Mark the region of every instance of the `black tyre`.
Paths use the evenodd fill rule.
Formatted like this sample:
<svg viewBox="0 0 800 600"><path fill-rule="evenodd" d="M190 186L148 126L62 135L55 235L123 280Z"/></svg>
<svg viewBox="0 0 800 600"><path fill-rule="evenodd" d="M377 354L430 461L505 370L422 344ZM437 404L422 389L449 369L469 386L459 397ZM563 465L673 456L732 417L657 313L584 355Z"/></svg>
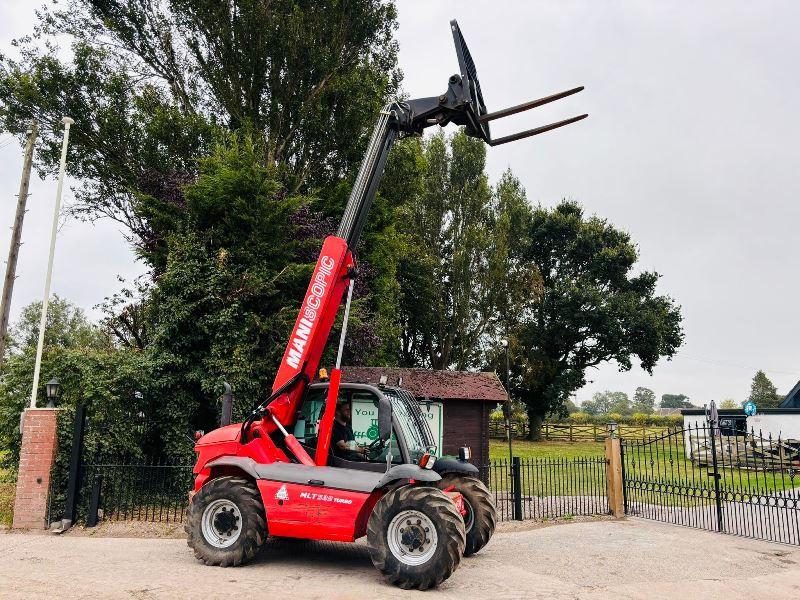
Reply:
<svg viewBox="0 0 800 600"><path fill-rule="evenodd" d="M458 568L465 545L464 523L454 503L442 492L434 487L420 486L404 486L388 493L376 504L368 522L367 536L370 554L373 563L389 582L404 589L416 588L422 590L438 586Z"/></svg>
<svg viewBox="0 0 800 600"><path fill-rule="evenodd" d="M465 526L466 536L465 557L474 554L483 548L490 540L494 532L496 524L496 507L492 495L483 483L475 477L454 473L445 473L436 485L442 490L450 488L461 493L464 499L464 503L467 514L463 517Z"/></svg>
<svg viewBox="0 0 800 600"><path fill-rule="evenodd" d="M267 537L267 531L264 507L258 490L254 483L242 478L225 476L213 480L205 484L195 496L190 504L186 523L184 528L188 536L187 543L194 551L196 558L205 564L225 567L242 565L254 557Z"/></svg>

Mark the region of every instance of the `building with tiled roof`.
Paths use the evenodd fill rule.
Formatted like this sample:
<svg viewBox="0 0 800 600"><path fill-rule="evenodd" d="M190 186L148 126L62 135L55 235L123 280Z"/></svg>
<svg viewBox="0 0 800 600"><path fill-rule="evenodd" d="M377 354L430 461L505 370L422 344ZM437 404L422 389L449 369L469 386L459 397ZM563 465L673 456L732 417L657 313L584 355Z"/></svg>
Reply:
<svg viewBox="0 0 800 600"><path fill-rule="evenodd" d="M479 466L489 463L489 414L498 404L507 400L507 392L495 372L440 371L415 368L377 367L352 367L342 366L342 382L378 385L384 375L388 386L402 387L423 403L423 413L428 412L434 436L440 435L443 455L457 455L459 447L470 446L474 455L471 462Z"/></svg>

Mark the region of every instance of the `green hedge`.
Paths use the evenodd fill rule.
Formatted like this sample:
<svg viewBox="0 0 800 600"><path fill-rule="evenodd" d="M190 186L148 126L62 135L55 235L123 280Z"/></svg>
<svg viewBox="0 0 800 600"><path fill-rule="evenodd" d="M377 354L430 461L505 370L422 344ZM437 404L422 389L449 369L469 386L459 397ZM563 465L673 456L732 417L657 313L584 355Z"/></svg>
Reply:
<svg viewBox="0 0 800 600"><path fill-rule="evenodd" d="M614 421L620 424L665 427L673 427L682 425L683 421L682 415L674 415L664 416L652 414L636 413L632 415L611 414L593 415L579 412L570 414L568 418L553 420L548 419L549 422L580 424L593 424L604 425L610 421ZM526 414L516 411L512 415L512 420L520 426L524 425L527 427L528 420ZM501 410L495 410L490 415L491 421L495 423L504 422L504 418Z"/></svg>

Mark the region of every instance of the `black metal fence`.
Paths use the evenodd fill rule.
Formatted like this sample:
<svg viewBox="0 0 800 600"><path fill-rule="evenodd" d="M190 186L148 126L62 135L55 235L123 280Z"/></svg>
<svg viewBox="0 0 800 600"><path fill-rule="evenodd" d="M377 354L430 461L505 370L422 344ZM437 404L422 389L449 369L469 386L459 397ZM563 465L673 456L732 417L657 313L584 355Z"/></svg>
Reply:
<svg viewBox="0 0 800 600"><path fill-rule="evenodd" d="M136 460L124 457L87 453L83 443L87 420L84 408L79 408L75 418L67 491L51 495L51 511L53 519L63 515L74 522L81 521L92 527L100 519L111 521L127 520L168 523L183 521L188 503L188 494L193 485L192 465L185 460ZM606 473L606 459L600 455L574 458L555 458L498 460L482 467L481 476L493 494L497 507L499 520L543 519L608 513Z"/></svg>
<svg viewBox="0 0 800 600"><path fill-rule="evenodd" d="M87 523L92 525L96 515L108 521L131 520L168 523L183 521L188 503L188 494L193 485L192 465L176 461L163 460L159 461L87 464L84 488L87 492L82 497Z"/></svg>
<svg viewBox="0 0 800 600"><path fill-rule="evenodd" d="M498 460L484 466L481 473L495 499L498 517L500 521L558 518L608 513L606 489L606 461L604 457L583 457L571 459L532 459ZM96 515L107 521L129 520L166 523L183 521L188 500L188 492L193 485L192 465L165 462L86 464L80 513L91 526Z"/></svg>
<svg viewBox="0 0 800 600"><path fill-rule="evenodd" d="M792 544L800 544L800 441L777 438L752 431L740 435L703 424L677 429L641 440L622 439L625 514L742 536Z"/></svg>
<svg viewBox="0 0 800 600"><path fill-rule="evenodd" d="M608 514L606 466L606 459L600 455L574 458L536 458L522 459L516 456L512 462L503 458L483 467L481 475L493 494L497 509L498 519L502 521L532 519L541 519L604 514Z"/></svg>

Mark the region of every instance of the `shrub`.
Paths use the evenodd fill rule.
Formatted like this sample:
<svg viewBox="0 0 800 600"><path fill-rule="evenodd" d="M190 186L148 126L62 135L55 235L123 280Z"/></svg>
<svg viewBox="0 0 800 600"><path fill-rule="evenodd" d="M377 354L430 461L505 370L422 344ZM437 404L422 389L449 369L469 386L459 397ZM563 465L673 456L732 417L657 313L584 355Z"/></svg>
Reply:
<svg viewBox="0 0 800 600"><path fill-rule="evenodd" d="M570 415L568 421L578 424L588 423L592 422L592 416L587 413L583 412L576 412L571 414Z"/></svg>

